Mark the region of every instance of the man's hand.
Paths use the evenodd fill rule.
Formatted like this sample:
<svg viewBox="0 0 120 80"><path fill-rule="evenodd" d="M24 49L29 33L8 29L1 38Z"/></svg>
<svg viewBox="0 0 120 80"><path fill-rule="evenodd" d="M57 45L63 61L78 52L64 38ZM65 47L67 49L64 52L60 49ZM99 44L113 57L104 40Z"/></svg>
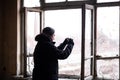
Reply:
<svg viewBox="0 0 120 80"><path fill-rule="evenodd" d="M69 38L69 40L68 44L70 44L74 45L73 39L71 38Z"/></svg>
<svg viewBox="0 0 120 80"><path fill-rule="evenodd" d="M63 45L64 43L65 45L69 43L69 38L67 38L63 41Z"/></svg>

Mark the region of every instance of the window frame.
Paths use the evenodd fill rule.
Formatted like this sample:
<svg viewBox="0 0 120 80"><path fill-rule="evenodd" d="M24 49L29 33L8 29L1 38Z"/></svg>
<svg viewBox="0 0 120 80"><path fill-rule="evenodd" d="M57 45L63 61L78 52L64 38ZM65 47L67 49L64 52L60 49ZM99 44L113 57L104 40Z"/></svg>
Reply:
<svg viewBox="0 0 120 80"><path fill-rule="evenodd" d="M34 56L30 54L31 55L27 55L27 35L26 31L28 30L26 30L27 24L27 13L28 11L33 12L39 12L40 14L40 24L41 28L40 26L40 32L41 32L43 24L42 21L43 21L42 18L42 9L41 11L38 7L32 8L33 7L29 8L31 7L27 8L29 7L25 7L21 9L23 10L22 18L22 23L21 34L22 32L21 37L21 45L22 49L21 50L23 55L22 56L22 62L21 60L22 64L21 62L22 66L22 72L24 77L31 76L27 74L27 65L26 67L27 63L27 57L30 57Z"/></svg>
<svg viewBox="0 0 120 80"><path fill-rule="evenodd" d="M120 78L120 34L119 36L119 56L105 57L101 57L97 56L99 57L96 56L96 61L99 60L108 60L119 59L119 80ZM120 5L118 4L120 4L119 0L118 2L109 2L101 3L97 3L96 6L97 8L102 7L110 7L119 6L120 7ZM119 25L120 23L120 9L119 7ZM120 24L119 26L119 35L120 33ZM97 15L97 12L96 13ZM96 44L97 44L97 43L96 42ZM97 47L97 46L96 45L96 47ZM97 66L97 65L96 64L96 66Z"/></svg>

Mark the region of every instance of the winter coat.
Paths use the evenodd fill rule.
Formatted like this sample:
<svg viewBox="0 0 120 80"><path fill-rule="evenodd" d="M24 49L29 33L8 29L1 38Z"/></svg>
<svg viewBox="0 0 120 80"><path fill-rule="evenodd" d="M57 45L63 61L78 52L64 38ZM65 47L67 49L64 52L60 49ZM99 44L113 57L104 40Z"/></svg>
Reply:
<svg viewBox="0 0 120 80"><path fill-rule="evenodd" d="M35 39L37 42L37 44L35 48L33 58L34 56L34 64L33 75L32 73L33 80L58 80L58 59L66 59L70 54L72 50L73 46L73 44L68 44L66 48L65 49L63 48L67 45L62 43L57 47L56 47L50 38L43 34L39 34L41 35L37 35Z"/></svg>

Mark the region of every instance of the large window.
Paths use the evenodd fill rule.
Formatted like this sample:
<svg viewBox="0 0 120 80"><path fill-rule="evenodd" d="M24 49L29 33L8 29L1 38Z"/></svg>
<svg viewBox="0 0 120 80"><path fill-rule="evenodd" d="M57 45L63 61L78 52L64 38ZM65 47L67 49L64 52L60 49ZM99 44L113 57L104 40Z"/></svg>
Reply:
<svg viewBox="0 0 120 80"><path fill-rule="evenodd" d="M36 35L40 32L43 27L45 27L49 26L55 29L55 40L56 44L54 45L58 46L61 42L63 42L65 38L73 38L73 39L75 43L73 50L71 54L67 59L63 60L59 60L59 74L65 75L64 78L62 76L61 80L65 80L65 77L70 78L73 80L72 78L77 79L84 78L87 76L92 75L93 79L95 77L105 79L107 79L112 80L110 79L116 80L120 78L120 57L119 59L120 53L120 42L119 38L120 28L120 9L118 4L116 3L120 0L97 0L96 4L96 7L95 7L91 5L85 5L90 3L95 4L91 2L96 0L45 0L44 4L44 0L28 0L24 0L24 7L27 7L25 11L24 18L24 27L22 27L23 32L22 41L23 50L25 55L24 56L24 66L25 74L31 75L32 74L32 70L34 66L33 59L33 53L36 43L34 39ZM43 5L39 5L41 1L42 1Z"/></svg>

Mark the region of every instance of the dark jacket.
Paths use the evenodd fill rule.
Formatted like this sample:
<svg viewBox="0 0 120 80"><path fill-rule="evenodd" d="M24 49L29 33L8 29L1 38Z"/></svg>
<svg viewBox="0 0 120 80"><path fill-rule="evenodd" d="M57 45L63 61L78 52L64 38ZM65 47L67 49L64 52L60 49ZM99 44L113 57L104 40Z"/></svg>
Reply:
<svg viewBox="0 0 120 80"><path fill-rule="evenodd" d="M66 48L65 49L63 48L67 45L63 43L61 43L57 48L54 44L50 38L43 34L39 34L41 35L37 35L35 39L37 42L37 44L35 48L33 58L34 56L34 62L33 77L32 75L33 79L34 80L58 80L58 59L66 59L70 54L72 50L73 46L73 44L68 44Z"/></svg>

